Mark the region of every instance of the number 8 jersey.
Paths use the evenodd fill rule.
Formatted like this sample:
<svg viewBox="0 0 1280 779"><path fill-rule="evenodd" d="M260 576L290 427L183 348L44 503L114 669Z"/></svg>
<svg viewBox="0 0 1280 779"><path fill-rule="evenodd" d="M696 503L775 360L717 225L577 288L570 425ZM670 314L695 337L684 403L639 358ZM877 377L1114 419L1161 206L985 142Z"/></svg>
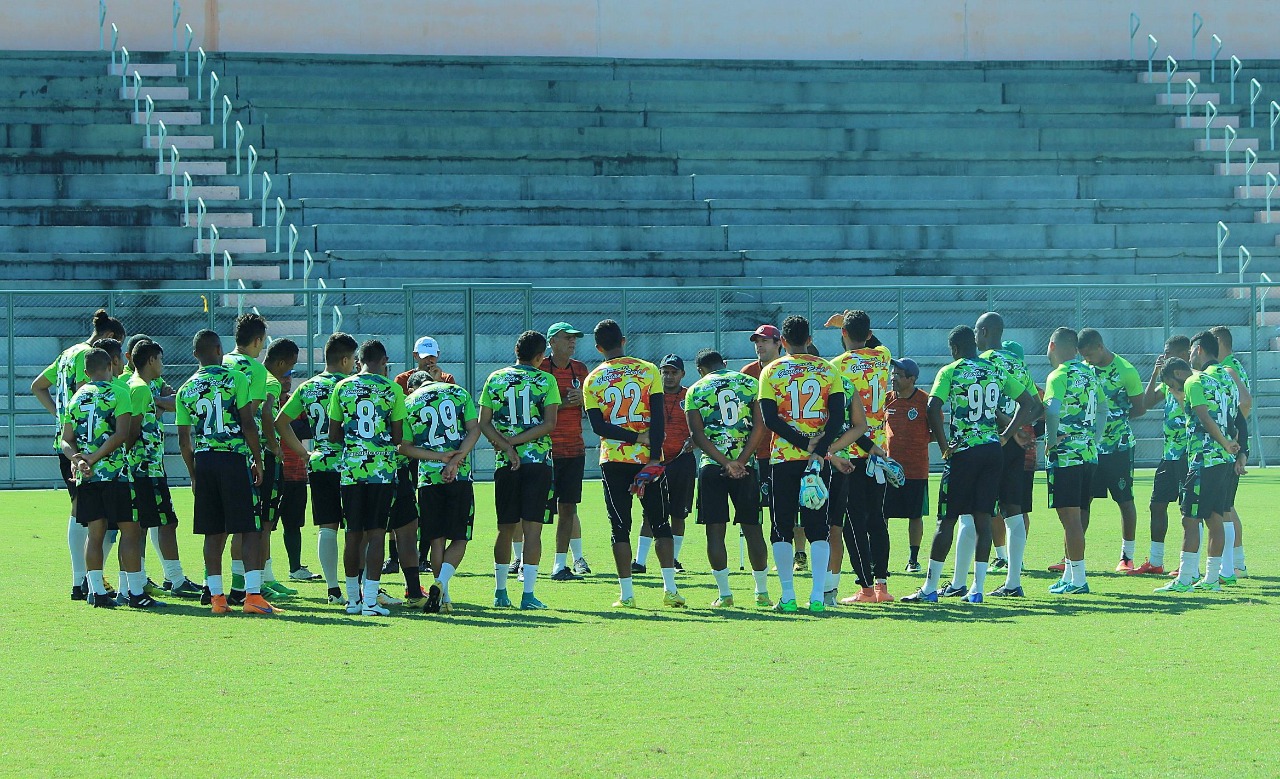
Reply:
<svg viewBox="0 0 1280 779"><path fill-rule="evenodd" d="M361 483L378 484L394 484L396 479L398 440L393 440L390 423L405 420L407 415L403 391L398 384L380 374L360 373L337 382L331 395L328 412L330 422L338 422L343 431L343 444L340 459L341 484L347 486Z"/></svg>
<svg viewBox="0 0 1280 779"><path fill-rule="evenodd" d="M943 367L938 373L930 395L944 402L950 417L950 429L949 444L953 453L991 443L998 443L1000 433L995 413L1003 407L1005 398L1019 398L1026 389L1021 383L995 364L981 359L963 358Z"/></svg>
<svg viewBox="0 0 1280 779"><path fill-rule="evenodd" d="M243 374L221 365L202 366L177 392L175 421L178 426L190 425L192 429L192 446L195 453L215 451L235 452L248 456L250 452L240 424L239 409L249 404L249 382Z"/></svg>
<svg viewBox="0 0 1280 779"><path fill-rule="evenodd" d="M650 425L652 396L663 392L660 370L653 364L637 358L625 356L604 361L589 373L583 383L583 403L586 410L599 409L606 422L636 433L646 432ZM600 445L600 463L610 462L648 464L649 445L629 444L616 440L602 439Z"/></svg>
<svg viewBox="0 0 1280 779"><path fill-rule="evenodd" d="M844 385L834 366L819 357L806 354L786 356L770 364L761 374L759 400L775 400L780 419L802 434L811 438L819 435L826 425L829 415L829 398L831 394L844 394ZM773 443L771 462L776 463L809 459L809 454L777 435Z"/></svg>

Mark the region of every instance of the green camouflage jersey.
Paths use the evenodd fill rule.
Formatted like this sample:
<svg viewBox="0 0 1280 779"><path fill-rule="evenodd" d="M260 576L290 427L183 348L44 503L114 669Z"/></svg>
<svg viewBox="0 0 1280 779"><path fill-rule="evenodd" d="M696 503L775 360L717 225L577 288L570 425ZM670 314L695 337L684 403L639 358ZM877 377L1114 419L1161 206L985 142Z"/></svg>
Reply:
<svg viewBox="0 0 1280 779"><path fill-rule="evenodd" d="M1162 460L1169 461L1178 461L1188 456L1190 441L1189 425L1185 410L1165 384L1160 385L1164 398L1163 439Z"/></svg>
<svg viewBox="0 0 1280 779"><path fill-rule="evenodd" d="M407 420L405 438L415 446L428 451L445 453L458 451L466 437L465 423L478 419L477 408L469 392L457 385L441 382L429 382L418 389L406 399ZM418 486L423 487L444 483L443 474L445 463L434 461L418 461ZM458 468L456 481L470 481L472 472L471 459L469 455Z"/></svg>
<svg viewBox="0 0 1280 779"><path fill-rule="evenodd" d="M505 438L511 438L543 423L547 406L561 404L561 398L557 382L553 376L531 366L518 364L496 371L488 377L480 394L480 405L492 409L492 426ZM551 438L548 434L515 447L521 463L551 465ZM497 452L497 467L509 465L506 454L501 451Z"/></svg>
<svg viewBox="0 0 1280 779"><path fill-rule="evenodd" d="M55 407L57 421L54 440L54 451L60 451L61 443L61 420L65 413L70 398L81 385L88 382L88 377L85 371L85 358L92 347L82 342L74 345L63 351L56 360L45 369L40 375L50 383L50 394Z"/></svg>
<svg viewBox="0 0 1280 779"><path fill-rule="evenodd" d="M266 400L269 373L259 360L237 352L233 352L224 355L223 365L234 370L244 376L248 382L249 402L262 402ZM260 414L255 414L255 422L260 437L263 432Z"/></svg>
<svg viewBox="0 0 1280 779"><path fill-rule="evenodd" d="M175 398L176 408L175 422L179 426L191 426L193 451L197 453L206 452L232 452L250 456L251 452L244 435L239 414L240 409L249 406L249 385L244 375L223 365L211 365L202 367L180 387Z"/></svg>
<svg viewBox="0 0 1280 779"><path fill-rule="evenodd" d="M942 401L950 418L949 446L954 453L990 443L998 443L1000 432L995 413L1001 408L1005 398L1017 398L1028 388L997 365L982 359L963 358L943 367L938 373L930 395Z"/></svg>
<svg viewBox="0 0 1280 779"><path fill-rule="evenodd" d="M328 411L330 421L339 423L344 434L339 467L343 486L364 483L395 483L397 464L397 449L401 441L393 439L391 428L393 422L406 420L404 391L395 382L380 374L360 373L337 382L331 396Z"/></svg>
<svg viewBox="0 0 1280 779"><path fill-rule="evenodd" d="M131 414L133 410L128 386L115 379L107 381L92 381L81 386L72 396L67 404L62 421L73 426L77 451L87 455L97 450L115 433L123 415ZM105 482L130 482L126 447L120 446L95 464L88 475L77 476L79 483Z"/></svg>
<svg viewBox="0 0 1280 779"><path fill-rule="evenodd" d="M708 374L697 381L688 389L684 401L684 411L697 413L701 419L705 436L715 449L731 460L738 458L751 435L754 424L752 405L759 393L759 382L756 378L725 368ZM705 467L716 463L704 452L700 452L700 466ZM847 398L855 397L851 393Z"/></svg>
<svg viewBox="0 0 1280 779"><path fill-rule="evenodd" d="M1047 443L1047 454L1051 467L1068 467L1097 462L1099 450L1095 435L1100 403L1104 401L1104 392L1093 370L1078 358L1063 363L1053 370L1048 376L1043 400L1047 409L1054 400L1059 401L1057 434L1060 440Z"/></svg>
<svg viewBox="0 0 1280 779"><path fill-rule="evenodd" d="M156 382L147 383L138 374L132 374L127 383L130 391L131 403L135 414L141 417L139 438L134 442L128 453L128 461L131 474L135 477L165 478L166 474L164 466L164 433L154 394Z"/></svg>
<svg viewBox="0 0 1280 779"><path fill-rule="evenodd" d="M837 365L837 370L841 372L841 378L847 404L844 414L844 421L840 428L840 436L852 428L852 419L851 408L853 402L863 402L864 417L867 413L867 406L854 381L842 370L842 366ZM868 455L855 443L840 452L832 452L848 459L865 459ZM884 411L883 415L887 420L887 403L885 398L880 398L881 407ZM882 425L879 436L885 438L887 444L887 429ZM869 435L874 443L876 437L870 431L872 421L868 420Z"/></svg>
<svg viewBox="0 0 1280 779"><path fill-rule="evenodd" d="M1109 454L1126 451L1133 447L1135 441L1129 417L1132 406L1131 398L1142 395L1145 389L1138 371L1123 357L1114 354L1111 364L1105 367L1091 366L1103 389L1107 404L1107 420L1099 454Z"/></svg>
<svg viewBox="0 0 1280 779"><path fill-rule="evenodd" d="M283 391L281 380L268 371L266 381L266 396L274 398L276 409L280 409L280 399Z"/></svg>
<svg viewBox="0 0 1280 779"><path fill-rule="evenodd" d="M1034 382L1023 360L1019 359L1015 354L1003 349L998 350L992 349L980 354L981 358L996 365L1018 381L1033 396L1037 395ZM1000 412L1011 417L1016 413L1017 407L1016 398L1005 395Z"/></svg>
<svg viewBox="0 0 1280 779"><path fill-rule="evenodd" d="M342 449L341 445L330 442L328 436L328 410L334 387L346 376L331 372L324 372L306 380L295 388L283 409L285 415L297 420L305 415L311 428L312 450L309 466L311 473L332 473L338 470Z"/></svg>
<svg viewBox="0 0 1280 779"><path fill-rule="evenodd" d="M1231 433L1229 427L1232 420L1232 411L1238 396L1234 384L1217 363L1208 366L1204 372L1195 372L1184 384L1185 403L1190 435L1190 457L1195 464L1205 468L1226 463L1234 463L1235 457L1213 438L1193 410L1199 406L1207 407L1209 417L1215 421L1225 437L1230 437Z"/></svg>
<svg viewBox="0 0 1280 779"><path fill-rule="evenodd" d="M1234 370L1244 384L1248 387L1249 381L1249 377L1237 355L1234 353L1220 361L1220 365L1225 368L1229 368Z"/></svg>

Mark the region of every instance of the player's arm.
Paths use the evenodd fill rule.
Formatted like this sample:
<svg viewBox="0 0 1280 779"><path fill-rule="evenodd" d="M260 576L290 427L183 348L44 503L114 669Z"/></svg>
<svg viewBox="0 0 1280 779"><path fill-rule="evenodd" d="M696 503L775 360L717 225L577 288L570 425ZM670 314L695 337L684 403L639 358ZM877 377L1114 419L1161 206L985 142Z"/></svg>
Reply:
<svg viewBox="0 0 1280 779"><path fill-rule="evenodd" d="M649 437L650 457L649 462L663 462L663 445L665 438L665 411L664 394L661 390L661 384L659 378L656 393L652 389L649 400L650 408Z"/></svg>
<svg viewBox="0 0 1280 779"><path fill-rule="evenodd" d="M1058 444L1058 432L1060 421L1060 415L1062 402L1060 398L1054 397L1048 400L1044 407L1044 414L1046 433L1046 455Z"/></svg>
<svg viewBox="0 0 1280 779"><path fill-rule="evenodd" d="M1096 445L1100 447L1104 438L1108 415L1107 410L1107 400L1105 392L1101 384L1095 382L1093 390L1097 412L1094 421L1093 437Z"/></svg>
<svg viewBox="0 0 1280 779"><path fill-rule="evenodd" d="M515 436L509 440L513 446L518 446L550 434L554 430L557 421L559 404L550 404L543 407L543 422Z"/></svg>
<svg viewBox="0 0 1280 779"><path fill-rule="evenodd" d="M330 396L327 412L329 420L327 434L328 441L332 444L342 445L344 437L343 426L344 416L336 386Z"/></svg>
<svg viewBox="0 0 1280 779"><path fill-rule="evenodd" d="M1124 389L1129 398L1131 405L1128 416L1131 420L1143 416L1150 406L1146 402L1144 388L1137 370L1129 366L1124 370L1122 380L1124 384Z"/></svg>
<svg viewBox="0 0 1280 779"><path fill-rule="evenodd" d="M127 446L135 415L130 412L117 413L115 429L110 437L96 450L85 457L88 465L92 466L106 457L119 448Z"/></svg>
<svg viewBox="0 0 1280 779"><path fill-rule="evenodd" d="M1154 368L1145 388L1143 399L1144 406L1148 409L1154 408L1164 400L1163 385L1160 378L1166 359L1162 353L1156 360Z"/></svg>
<svg viewBox="0 0 1280 779"><path fill-rule="evenodd" d="M62 426L61 438L59 442L61 453L75 465L78 459L83 461L84 457L78 450L74 425L70 422L64 422Z"/></svg>
<svg viewBox="0 0 1280 779"><path fill-rule="evenodd" d="M1016 397L1017 407L1013 418L1008 424L1001 436L1001 444L1013 439L1015 433L1021 430L1023 426L1034 423L1044 412L1043 405L1038 397L1023 387L1021 393ZM1011 378L1010 381L1021 386L1016 380Z"/></svg>
<svg viewBox="0 0 1280 779"><path fill-rule="evenodd" d="M706 436L704 423L700 412L694 408L684 412L690 432L691 439L696 447L707 455L707 457L723 468L728 468L731 462L735 462L717 449Z"/></svg>
<svg viewBox="0 0 1280 779"><path fill-rule="evenodd" d="M1233 455L1239 451L1239 444L1227 437L1223 431L1209 413L1207 405L1194 405L1192 409L1200 423L1209 434L1212 439Z"/></svg>
<svg viewBox="0 0 1280 779"><path fill-rule="evenodd" d="M36 377L32 383L30 388L32 394L42 406L52 415L57 417L57 409L50 392L53 382L46 377L47 371Z"/></svg>
<svg viewBox="0 0 1280 779"><path fill-rule="evenodd" d="M830 446L830 450L834 452L841 452L856 443L864 453L870 453L875 447L867 433L869 427L863 406L859 397L855 396L848 405L850 428L839 436Z"/></svg>
<svg viewBox="0 0 1280 779"><path fill-rule="evenodd" d="M943 403L941 399L931 395L927 403L926 416L932 438L944 455L948 455L949 445L945 436L945 425L943 415Z"/></svg>
<svg viewBox="0 0 1280 779"><path fill-rule="evenodd" d="M493 409L489 406L482 404L480 409L479 420L479 426L482 433L495 449L502 451L513 465L519 462L519 457L513 444L495 428L492 422Z"/></svg>
<svg viewBox="0 0 1280 779"><path fill-rule="evenodd" d="M752 411L753 423L752 431L742 452L737 459L744 467L753 459L757 450L767 431L763 418L758 400L753 400L750 405Z"/></svg>
<svg viewBox="0 0 1280 779"><path fill-rule="evenodd" d="M263 435L265 439L263 443L265 448L270 451L278 458L282 456L280 441L277 434L277 429L274 423L276 415L276 396L268 393L259 410L259 414L262 424Z"/></svg>
<svg viewBox="0 0 1280 779"><path fill-rule="evenodd" d="M191 432L191 426L188 424L177 424L180 452L188 471L189 476L194 486L195 472L195 468L194 453Z"/></svg>
<svg viewBox="0 0 1280 779"><path fill-rule="evenodd" d="M276 414L274 425L279 441L304 460L309 459L311 455L293 430L292 423L298 414L291 415L290 411L292 404L292 400Z"/></svg>
<svg viewBox="0 0 1280 779"><path fill-rule="evenodd" d="M768 430L802 451L806 451L811 443L809 438L805 436L781 418L778 412L777 401L772 398L760 398L759 403L764 423Z"/></svg>
<svg viewBox="0 0 1280 779"><path fill-rule="evenodd" d="M831 443L841 434L841 428L845 425L846 411L849 406L843 392L834 392L828 395L828 416L822 433L816 440L812 440L808 448L812 456L824 458L829 454Z"/></svg>
<svg viewBox="0 0 1280 779"><path fill-rule="evenodd" d="M254 463L260 467L263 457L262 453L261 440L258 434L254 416L249 407L242 406L238 408L239 418L245 438L250 450Z"/></svg>
<svg viewBox="0 0 1280 779"><path fill-rule="evenodd" d="M586 411L589 422L594 433L601 438L618 441L628 444L636 444L639 440L638 433L607 422L600 408L588 408Z"/></svg>
<svg viewBox="0 0 1280 779"><path fill-rule="evenodd" d="M159 412L174 412L176 409L176 393L174 389L166 384L162 384L159 395L155 396L154 401Z"/></svg>
<svg viewBox="0 0 1280 779"><path fill-rule="evenodd" d="M1252 407L1252 397L1246 385L1237 372L1231 368L1225 368L1227 375L1231 378L1237 389L1239 396L1239 416L1244 417L1250 414Z"/></svg>

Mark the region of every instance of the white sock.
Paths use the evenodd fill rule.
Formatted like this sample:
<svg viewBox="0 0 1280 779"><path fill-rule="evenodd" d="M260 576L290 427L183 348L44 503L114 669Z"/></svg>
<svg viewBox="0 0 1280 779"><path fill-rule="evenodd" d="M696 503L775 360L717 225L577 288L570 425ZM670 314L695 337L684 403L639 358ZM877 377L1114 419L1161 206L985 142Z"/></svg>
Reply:
<svg viewBox="0 0 1280 779"><path fill-rule="evenodd" d="M832 573L828 571L826 578L825 591L838 591L841 577L841 573Z"/></svg>
<svg viewBox="0 0 1280 779"><path fill-rule="evenodd" d="M754 581L756 594L767 594L767 568L766 570L758 571L753 570L752 574Z"/></svg>
<svg viewBox="0 0 1280 779"><path fill-rule="evenodd" d="M140 596L144 594L144 588L146 581L146 577L145 573L141 571L135 572L127 572L126 577L128 584L128 593L132 596Z"/></svg>
<svg viewBox="0 0 1280 779"><path fill-rule="evenodd" d="M245 590L246 594L260 594L262 589L263 575L263 570L255 570L251 571L247 571L244 576L245 582Z"/></svg>
<svg viewBox="0 0 1280 779"><path fill-rule="evenodd" d="M989 564L984 562L976 561L974 567L974 583L971 591L981 594L984 592L986 574L988 570Z"/></svg>
<svg viewBox="0 0 1280 779"><path fill-rule="evenodd" d="M146 574L146 565L145 540L143 543L143 549L140 555L140 571L144 574L144 578L150 578L145 576ZM122 575L124 572L122 568Z"/></svg>
<svg viewBox="0 0 1280 779"><path fill-rule="evenodd" d="M732 596L729 585L729 573L727 568L719 570L713 570L712 573L718 588L719 596L723 598Z"/></svg>
<svg viewBox="0 0 1280 779"><path fill-rule="evenodd" d="M922 589L925 594L936 592L942 571L944 562L931 559L928 561L926 581Z"/></svg>
<svg viewBox="0 0 1280 779"><path fill-rule="evenodd" d="M1122 558L1132 560L1135 550L1135 540L1126 540L1122 539Z"/></svg>
<svg viewBox="0 0 1280 779"><path fill-rule="evenodd" d="M179 560L172 560L162 559L162 565L165 580L176 586L183 582L185 578L181 564Z"/></svg>
<svg viewBox="0 0 1280 779"><path fill-rule="evenodd" d="M830 543L826 540L810 541L810 559L812 575L811 594L810 601L822 602L830 560Z"/></svg>
<svg viewBox="0 0 1280 779"><path fill-rule="evenodd" d="M232 560L232 574L235 575L244 576L246 573L245 565L243 561L239 560Z"/></svg>
<svg viewBox="0 0 1280 779"><path fill-rule="evenodd" d="M93 571L87 571L86 574L90 589L95 595L102 595L106 594L105 582L102 570L95 570Z"/></svg>
<svg viewBox="0 0 1280 779"><path fill-rule="evenodd" d="M1086 573L1084 559L1076 561L1068 561L1068 569L1070 577L1070 583L1074 586L1083 586L1086 582Z"/></svg>
<svg viewBox="0 0 1280 779"><path fill-rule="evenodd" d="M87 574L87 569L85 560L86 544L88 533L88 528L79 524L73 515L69 520L67 535L69 552L71 559L73 586L81 586Z"/></svg>
<svg viewBox="0 0 1280 779"><path fill-rule="evenodd" d="M664 585L664 591L672 593L677 593L678 591L675 580L675 568L662 567L661 572Z"/></svg>
<svg viewBox="0 0 1280 779"><path fill-rule="evenodd" d="M1222 575L1229 576L1233 576L1236 568L1234 558L1235 528L1233 523L1228 521L1223 523L1225 540L1222 557L1220 570Z"/></svg>
<svg viewBox="0 0 1280 779"><path fill-rule="evenodd" d="M673 555L676 560L679 559L684 540L684 535L673 535Z"/></svg>
<svg viewBox="0 0 1280 779"><path fill-rule="evenodd" d="M439 580L442 590L442 596L444 600L449 601L449 583L456 570L454 565L447 563L442 563Z"/></svg>
<svg viewBox="0 0 1280 779"><path fill-rule="evenodd" d="M632 577L627 577L623 578L619 578L620 594L621 599L624 600L634 598L633 580Z"/></svg>
<svg viewBox="0 0 1280 779"><path fill-rule="evenodd" d="M569 542L570 550L573 556L575 562L578 560L583 558L583 542L581 538L571 538Z"/></svg>
<svg viewBox="0 0 1280 779"><path fill-rule="evenodd" d="M1233 555L1235 567L1239 570L1245 570L1246 568L1243 545L1238 545L1234 547Z"/></svg>
<svg viewBox="0 0 1280 779"><path fill-rule="evenodd" d="M960 515L957 525L957 532L955 570L952 579L954 586L963 586L967 584L969 569L976 555L977 536L976 524L974 515Z"/></svg>
<svg viewBox="0 0 1280 779"><path fill-rule="evenodd" d="M793 585L795 552L793 544L785 542L776 542L771 545L782 592L781 597L782 602L795 599L794 584Z"/></svg>
<svg viewBox="0 0 1280 779"><path fill-rule="evenodd" d="M513 542L513 551L515 560L519 561L523 561L523 554L524 542Z"/></svg>
<svg viewBox="0 0 1280 779"><path fill-rule="evenodd" d="M553 575L557 573L561 570L566 567L567 553L556 553L554 558L553 571Z"/></svg>
<svg viewBox="0 0 1280 779"><path fill-rule="evenodd" d="M269 558L264 561L262 572L263 572L263 581L268 582L277 582L276 578L273 572L272 559Z"/></svg>
<svg viewBox="0 0 1280 779"><path fill-rule="evenodd" d="M110 559L111 553L115 543L118 531L109 531L105 534L102 546L103 552L103 558L104 564Z"/></svg>
<svg viewBox="0 0 1280 779"><path fill-rule="evenodd" d="M160 559L164 560L164 555L160 545L160 527L153 527L148 530L148 537L150 540L153 548Z"/></svg>
<svg viewBox="0 0 1280 779"><path fill-rule="evenodd" d="M380 583L379 580L375 580L365 579L363 586L363 602L366 607L376 605L379 587Z"/></svg>
<svg viewBox="0 0 1280 779"><path fill-rule="evenodd" d="M1005 518L1006 531L1007 535L1008 563L1005 586L1009 588L1021 587L1021 572L1024 559L1027 541L1027 534L1023 515L1019 514Z"/></svg>
<svg viewBox="0 0 1280 779"><path fill-rule="evenodd" d="M348 603L361 603L361 587L359 577L346 577L346 586Z"/></svg>
<svg viewBox="0 0 1280 779"><path fill-rule="evenodd" d="M1148 561L1152 566L1163 567L1165 546L1164 542L1156 542L1152 541L1150 544L1150 549L1148 557Z"/></svg>
<svg viewBox="0 0 1280 779"><path fill-rule="evenodd" d="M1177 581L1182 584L1191 584L1195 579L1198 574L1199 560L1199 552L1192 552L1182 551L1180 557L1180 567Z"/></svg>
<svg viewBox="0 0 1280 779"><path fill-rule="evenodd" d="M327 587L332 588L338 587L339 583L338 574L338 553L337 544L338 530L331 528L320 528L318 532L317 555L320 562Z"/></svg>
<svg viewBox="0 0 1280 779"><path fill-rule="evenodd" d="M495 589L502 591L507 590L508 564L495 563L494 567L496 582Z"/></svg>
<svg viewBox="0 0 1280 779"><path fill-rule="evenodd" d="M206 583L211 595L224 595L224 590L223 579L222 575L210 575L206 577Z"/></svg>
<svg viewBox="0 0 1280 779"><path fill-rule="evenodd" d="M524 578L523 585L524 585L523 592L526 594L533 594L538 571L538 565L531 565L526 563L523 567Z"/></svg>
<svg viewBox="0 0 1280 779"><path fill-rule="evenodd" d="M652 537L640 536L638 539L635 562L641 566L647 565L647 558L651 548L653 541Z"/></svg>
<svg viewBox="0 0 1280 779"><path fill-rule="evenodd" d="M994 546L995 557L999 559L1008 560L1008 546Z"/></svg>
<svg viewBox="0 0 1280 779"><path fill-rule="evenodd" d="M1222 557L1210 555L1207 559L1206 570L1204 580L1207 584L1218 581L1222 567Z"/></svg>

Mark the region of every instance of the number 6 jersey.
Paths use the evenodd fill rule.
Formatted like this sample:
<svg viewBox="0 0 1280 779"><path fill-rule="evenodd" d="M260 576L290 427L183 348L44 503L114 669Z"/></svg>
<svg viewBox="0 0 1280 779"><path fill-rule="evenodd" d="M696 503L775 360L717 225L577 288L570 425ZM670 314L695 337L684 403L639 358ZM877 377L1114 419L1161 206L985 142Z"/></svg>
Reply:
<svg viewBox="0 0 1280 779"><path fill-rule="evenodd" d="M602 362L588 374L583 384L583 403L586 410L598 409L606 422L636 433L648 432L650 425L652 396L664 392L659 369L651 363L632 357L623 356ZM649 445L631 444L603 438L600 443L600 462L648 464Z"/></svg>
<svg viewBox="0 0 1280 779"><path fill-rule="evenodd" d="M195 453L215 451L234 452L249 456L250 452L241 427L239 410L249 404L249 381L244 375L223 365L202 366L177 392L175 421L178 426L190 425L192 429L192 446Z"/></svg>
<svg viewBox="0 0 1280 779"><path fill-rule="evenodd" d="M963 358L945 366L938 373L930 395L942 401L950 416L949 444L953 453L991 443L998 443L1000 432L995 413L1002 408L1006 398L1018 399L1026 389L1020 382L995 364L984 360Z"/></svg>
<svg viewBox="0 0 1280 779"><path fill-rule="evenodd" d="M707 374L689 388L684 401L684 410L698 413L702 420L705 437L714 447L728 458L735 459L739 457L752 432L754 423L751 404L756 401L759 389L758 379L726 368ZM701 467L714 465L714 461L704 452L700 452Z"/></svg>

